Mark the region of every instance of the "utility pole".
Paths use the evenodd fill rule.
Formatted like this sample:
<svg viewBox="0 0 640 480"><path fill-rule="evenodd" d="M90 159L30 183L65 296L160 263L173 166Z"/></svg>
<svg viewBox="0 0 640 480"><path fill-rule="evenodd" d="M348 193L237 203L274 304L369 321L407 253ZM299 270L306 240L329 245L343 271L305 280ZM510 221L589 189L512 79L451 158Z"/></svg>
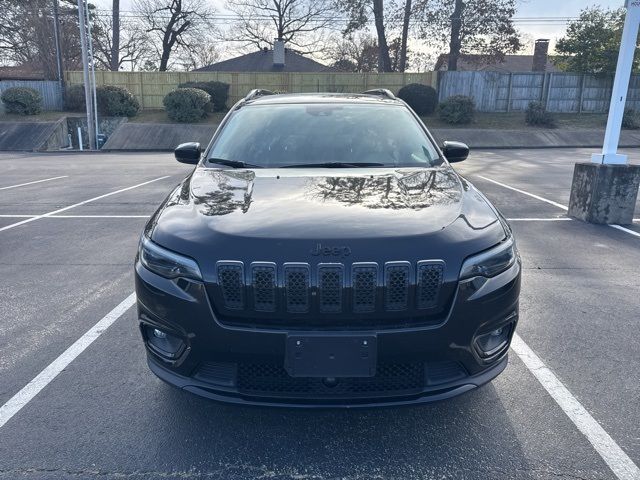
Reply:
<svg viewBox="0 0 640 480"><path fill-rule="evenodd" d="M98 142L99 133L98 110L95 71L95 59L93 51L93 45L91 24L91 20L88 5L86 4L85 9L88 37L88 58L90 62L90 66L91 82L93 99L94 111L95 131L96 149L99 149L99 140Z"/></svg>
<svg viewBox="0 0 640 480"><path fill-rule="evenodd" d="M85 14L86 5L84 0L78 0L78 10L80 33L81 50L83 62L83 73L86 107L87 113L88 135L90 150L96 150L96 141L94 105L89 70L88 46L86 22L86 12Z"/></svg>
<svg viewBox="0 0 640 480"><path fill-rule="evenodd" d="M64 94L64 81L62 60L61 43L60 34L59 11L58 0L53 0L53 14L54 30L54 34L56 53L57 65L58 81L60 85L61 92Z"/></svg>

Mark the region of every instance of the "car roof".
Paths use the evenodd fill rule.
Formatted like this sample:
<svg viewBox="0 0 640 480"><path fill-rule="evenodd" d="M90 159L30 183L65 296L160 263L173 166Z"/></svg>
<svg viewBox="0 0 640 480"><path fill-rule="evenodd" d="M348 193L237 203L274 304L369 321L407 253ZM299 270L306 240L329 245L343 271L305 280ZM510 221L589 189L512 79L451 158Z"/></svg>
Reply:
<svg viewBox="0 0 640 480"><path fill-rule="evenodd" d="M244 105L261 105L284 104L303 104L326 103L375 104L403 105L403 102L397 99L392 99L381 95L369 94L341 93L296 93L294 94L268 94L258 96L244 102Z"/></svg>

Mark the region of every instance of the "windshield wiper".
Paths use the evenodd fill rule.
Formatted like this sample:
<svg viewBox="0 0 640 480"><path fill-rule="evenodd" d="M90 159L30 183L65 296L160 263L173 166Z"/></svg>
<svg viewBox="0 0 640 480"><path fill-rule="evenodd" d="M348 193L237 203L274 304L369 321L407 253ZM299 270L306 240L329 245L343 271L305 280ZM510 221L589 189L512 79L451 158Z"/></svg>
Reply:
<svg viewBox="0 0 640 480"><path fill-rule="evenodd" d="M316 167L323 168L353 168L376 167L381 167L386 165L381 163L369 162L325 162L321 163L312 163L298 164L286 165L279 168L312 168Z"/></svg>
<svg viewBox="0 0 640 480"><path fill-rule="evenodd" d="M215 158L209 158L208 161L210 163L218 164L231 167L232 168L264 168L261 166L248 163L241 161L232 160Z"/></svg>

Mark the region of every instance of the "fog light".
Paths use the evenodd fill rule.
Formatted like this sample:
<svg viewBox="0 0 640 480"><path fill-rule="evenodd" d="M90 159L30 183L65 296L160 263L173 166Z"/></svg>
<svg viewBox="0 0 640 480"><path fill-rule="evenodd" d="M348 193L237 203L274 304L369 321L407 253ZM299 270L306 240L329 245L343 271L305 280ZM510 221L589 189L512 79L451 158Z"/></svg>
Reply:
<svg viewBox="0 0 640 480"><path fill-rule="evenodd" d="M145 336L148 346L155 354L168 360L172 360L178 357L184 349L185 343L181 338L173 334L149 325L144 325Z"/></svg>
<svg viewBox="0 0 640 480"><path fill-rule="evenodd" d="M154 329L153 332L154 337L161 339L166 339L167 335L166 333L158 329Z"/></svg>
<svg viewBox="0 0 640 480"><path fill-rule="evenodd" d="M476 346L481 356L486 358L495 355L506 348L509 340L512 324L509 324L477 337L475 341Z"/></svg>

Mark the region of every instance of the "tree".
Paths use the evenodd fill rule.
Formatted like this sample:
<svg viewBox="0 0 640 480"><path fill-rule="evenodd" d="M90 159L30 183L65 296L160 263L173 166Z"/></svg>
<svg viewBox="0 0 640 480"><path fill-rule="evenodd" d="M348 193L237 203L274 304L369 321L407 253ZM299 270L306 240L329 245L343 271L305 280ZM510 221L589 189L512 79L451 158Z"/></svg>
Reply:
<svg viewBox="0 0 640 480"><path fill-rule="evenodd" d="M520 35L512 22L516 11L516 0L419 0L413 15L420 17L420 36L430 47L439 48L449 45L449 69L453 70L457 69L457 59L463 54L479 54L489 58L502 59L505 54L517 52L521 48Z"/></svg>
<svg viewBox="0 0 640 480"><path fill-rule="evenodd" d="M373 72L377 71L379 62L379 50L376 37L369 35L354 35L343 39L329 49L329 56L332 67L345 72ZM389 43L388 47L391 71L400 71L401 42L401 38L395 38Z"/></svg>
<svg viewBox="0 0 640 480"><path fill-rule="evenodd" d="M52 11L52 4L50 0L3 0L3 18L0 24L0 41L1 63L24 66L31 69L42 71L46 78L57 78L57 72L54 31ZM81 64L81 59L78 35L79 29L78 25L77 4L72 0L60 0L60 32L63 67L69 69L78 69Z"/></svg>
<svg viewBox="0 0 640 480"><path fill-rule="evenodd" d="M557 41L556 48L557 56L553 61L563 70L580 73L599 74L612 74L616 71L618 53L620 45L625 15L624 9L602 9L598 7L592 7L582 10L577 21L570 22L565 36ZM638 71L639 59L637 51L634 60L634 71Z"/></svg>
<svg viewBox="0 0 640 480"><path fill-rule="evenodd" d="M377 38L378 50L378 70L381 72L388 72L392 71L391 62L384 18L385 14L384 0L347 0L337 2L337 7L348 15L349 19L346 27L343 33L346 36L363 29L369 25L370 14L373 15Z"/></svg>
<svg viewBox="0 0 640 480"><path fill-rule="evenodd" d="M206 0L135 0L134 9L141 18L146 32L151 35L153 45L156 51L159 71L166 71L171 65L171 55L178 50L188 52L197 46L203 36L209 35L214 28L213 21L213 11Z"/></svg>
<svg viewBox="0 0 640 480"><path fill-rule="evenodd" d="M144 62L151 59L155 52L151 39L144 26L134 18L126 17L119 20L119 32L117 36L118 48L115 48L116 37L112 16L96 16L93 25L92 33L94 49L94 54L98 68L114 71L118 71L128 64L131 70L141 67Z"/></svg>
<svg viewBox="0 0 640 480"><path fill-rule="evenodd" d="M252 45L261 48L266 45L273 45L273 39L280 39L303 53L312 53L322 50L322 43L316 35L331 26L334 22L332 18L334 11L328 1L324 0L228 0L226 5L239 19L230 30L227 40L239 42L246 46Z"/></svg>
<svg viewBox="0 0 640 480"><path fill-rule="evenodd" d="M402 29L401 40L400 39L401 44L399 54L398 71L403 72L406 70L407 62L407 45L409 32L411 13L412 15L412 0L405 0L405 3L403 11Z"/></svg>

